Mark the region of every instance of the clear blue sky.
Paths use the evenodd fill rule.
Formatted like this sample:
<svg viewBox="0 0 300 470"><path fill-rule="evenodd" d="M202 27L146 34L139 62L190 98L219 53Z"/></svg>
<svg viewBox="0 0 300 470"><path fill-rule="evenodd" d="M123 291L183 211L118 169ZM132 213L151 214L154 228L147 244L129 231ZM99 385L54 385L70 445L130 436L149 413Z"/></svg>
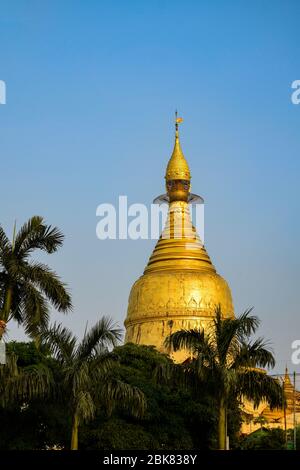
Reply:
<svg viewBox="0 0 300 470"><path fill-rule="evenodd" d="M164 190L164 170L173 145L173 114L176 107L184 118L181 134L184 151L191 167L193 191L204 196L206 203L206 246L215 265L231 286L237 313L252 305L262 321L261 334L271 339L278 361L277 370L281 370L290 359L292 340L300 339L299 284L299 203L300 107L291 103L291 82L300 78L299 1L293 1L113 1L65 1L2 0L0 20L0 78L7 84L7 104L0 106L0 137L1 183L0 221L10 234L16 218L19 225L33 214L42 214L49 223L58 225L66 235L65 244L59 253L46 259L71 287L75 311L67 317L53 313L53 319L62 320L81 335L88 320L90 326L103 314L110 315L122 324L126 314L128 293L133 282L141 273L154 245L154 241L98 241L95 235L97 205L103 202L116 202L119 194L127 194L130 202L149 202ZM11 338L22 338L22 330L10 325Z"/></svg>

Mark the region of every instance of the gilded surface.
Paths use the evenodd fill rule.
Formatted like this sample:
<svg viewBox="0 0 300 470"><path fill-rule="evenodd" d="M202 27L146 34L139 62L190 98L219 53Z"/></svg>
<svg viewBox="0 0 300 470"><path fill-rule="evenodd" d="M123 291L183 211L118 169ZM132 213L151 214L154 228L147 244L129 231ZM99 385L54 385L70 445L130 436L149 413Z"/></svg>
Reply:
<svg viewBox="0 0 300 470"><path fill-rule="evenodd" d="M234 312L230 290L226 282L216 271L191 221L188 203L189 188L190 173L188 165L184 157L180 145L177 127L176 129L174 149L166 171L167 188L170 199L168 216L164 230L151 256L142 276L134 283L129 298L127 317L125 321L126 333L126 341L141 344L155 345L159 350L164 350L163 344L167 335L182 328L207 327L214 317L216 307L220 304L224 316L233 318Z"/></svg>
<svg viewBox="0 0 300 470"><path fill-rule="evenodd" d="M166 173L166 177L165 175L166 180L175 180L177 179L190 180L191 177L189 167L181 148L179 139L178 130L176 130L175 139L175 143L174 147L173 152L167 166Z"/></svg>

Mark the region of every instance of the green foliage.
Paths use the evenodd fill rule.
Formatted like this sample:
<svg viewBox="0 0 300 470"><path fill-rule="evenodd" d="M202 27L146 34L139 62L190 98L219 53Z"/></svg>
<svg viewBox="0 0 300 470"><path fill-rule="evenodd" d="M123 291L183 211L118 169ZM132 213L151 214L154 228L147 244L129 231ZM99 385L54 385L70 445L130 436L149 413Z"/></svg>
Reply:
<svg viewBox="0 0 300 470"><path fill-rule="evenodd" d="M91 428L84 428L81 437L81 448L88 450L93 450L97 449L106 450L116 450L120 449L124 450L137 449L141 450L156 449L157 447L156 439L140 424L135 422L132 423L116 417L114 417L108 420L96 420Z"/></svg>
<svg viewBox="0 0 300 470"><path fill-rule="evenodd" d="M283 430L279 428L269 429L264 428L256 431L250 434L244 438L240 444L240 448L243 450L281 450L285 449L285 434Z"/></svg>
<svg viewBox="0 0 300 470"><path fill-rule="evenodd" d="M47 350L38 350L34 342L22 342L12 341L6 344L6 351L8 355L14 354L17 358L17 363L19 367L24 367L34 365L41 363L46 363L48 362L45 356Z"/></svg>
<svg viewBox="0 0 300 470"><path fill-rule="evenodd" d="M47 443L51 446L58 443L65 445L66 430L69 425L69 419L66 413L66 403L53 393L53 383L61 382L61 376L59 364L46 354L45 349L38 350L33 342L26 343L14 341L7 343L7 357L15 359L14 373L10 375L9 381L11 385L6 381L1 382L5 387L6 394L10 390L12 394L11 400L6 402L4 407L0 408L0 450L43 449ZM51 377L52 384L46 384L46 389L41 390L45 393L38 393L40 389L36 387L36 381L42 378L40 373L45 373L47 377ZM8 375L10 367L1 365ZM31 380L31 386L28 391L28 380ZM25 382L24 377L29 376ZM32 378L32 373L37 374Z"/></svg>
<svg viewBox="0 0 300 470"><path fill-rule="evenodd" d="M293 449L294 447L294 429L288 429L287 432L288 449ZM296 428L296 450L300 451L300 425L297 425Z"/></svg>
<svg viewBox="0 0 300 470"><path fill-rule="evenodd" d="M114 351L119 358L119 365L115 370L115 375L125 382L142 390L147 400L147 409L144 418L138 421L129 416L124 409L118 407L110 418L98 415L96 420L83 428L81 447L87 449L95 448L100 449L179 449L208 448L212 442L216 421L215 407L204 391L201 400L196 400L189 391L164 383L158 383L155 379L155 370L159 365L171 363L170 357L160 353L153 346L142 346L128 343L123 346L116 347Z"/></svg>
<svg viewBox="0 0 300 470"><path fill-rule="evenodd" d="M139 417L143 416L146 405L143 393L135 386L128 383L114 373L117 361L117 354L109 352L120 340L121 332L109 318L103 317L86 333L80 343L68 328L55 324L51 329L44 331L42 337L45 345L59 364L62 377L61 383L57 384L57 388L67 400L69 411L73 417L71 446L74 450L78 448L78 432L79 426L92 420L96 415L98 407L103 405L109 415L117 405L128 411L132 416Z"/></svg>
<svg viewBox="0 0 300 470"><path fill-rule="evenodd" d="M0 406L4 408L10 408L15 404L24 405L30 400L37 398L37 397L44 398L50 393L53 385L53 377L50 370L42 364L35 364L27 366L23 368L18 367L16 355L8 354L6 360L6 364L0 366Z"/></svg>
<svg viewBox="0 0 300 470"><path fill-rule="evenodd" d="M108 410L104 400L95 400L96 410L95 418L89 422L81 424L79 436L79 448L84 449L144 449L148 450L165 449L207 449L215 446L217 415L215 403L205 388L197 398L193 392L171 384L161 383L157 381L155 372L159 366L173 363L169 357L158 352L154 347L127 344L115 348L113 353L114 363L111 372L115 380L139 389L144 393L147 403L147 408L142 419L132 416L127 406L115 403L115 409ZM7 409L0 409L0 450L9 449L42 449L56 445L68 448L72 419L69 394L61 393L56 396L50 395L43 399L33 398L23 407L17 404ZM51 358L47 349L42 348L38 351L33 343L24 343L12 342L7 345L9 352L18 354L18 365L23 369L33 366L46 365L52 373L54 382L63 385L65 375L61 360ZM228 415L228 426L232 444L239 427L240 416L236 401L232 400Z"/></svg>

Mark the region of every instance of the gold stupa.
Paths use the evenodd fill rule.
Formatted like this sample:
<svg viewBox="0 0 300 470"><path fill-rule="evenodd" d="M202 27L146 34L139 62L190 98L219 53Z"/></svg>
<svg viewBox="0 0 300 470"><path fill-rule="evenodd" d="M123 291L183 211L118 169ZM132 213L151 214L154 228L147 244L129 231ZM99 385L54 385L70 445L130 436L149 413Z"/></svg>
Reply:
<svg viewBox="0 0 300 470"><path fill-rule="evenodd" d="M203 327L206 328L214 317L216 307L220 304L224 317L234 317L234 312L231 293L227 283L216 271L192 223L189 208L189 202L198 197L190 194L190 183L191 177L188 164L181 149L177 124L183 120L176 115L175 124L175 143L172 155L168 163L165 176L167 193L163 199L168 201L169 207L167 220L163 232L156 245L142 276L134 284L130 292L127 316L125 321L126 333L126 342L156 346L160 351L164 351L164 341L167 335L177 330Z"/></svg>

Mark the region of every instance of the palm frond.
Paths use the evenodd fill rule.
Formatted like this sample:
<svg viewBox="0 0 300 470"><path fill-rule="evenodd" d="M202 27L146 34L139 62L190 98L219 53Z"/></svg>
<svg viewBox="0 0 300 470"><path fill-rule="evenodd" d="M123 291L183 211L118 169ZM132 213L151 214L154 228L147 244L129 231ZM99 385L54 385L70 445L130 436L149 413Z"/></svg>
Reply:
<svg viewBox="0 0 300 470"><path fill-rule="evenodd" d="M6 364L2 365L0 365L0 395L2 394L5 386L5 382L8 378L17 376L19 372L18 370L17 363L17 356L14 354L8 354L6 360L7 358Z"/></svg>
<svg viewBox="0 0 300 470"><path fill-rule="evenodd" d="M76 403L79 392L83 390L89 390L92 384L91 379L89 364L87 361L82 362L74 360L70 365L65 368L65 374L64 383L66 387L71 387L72 398Z"/></svg>
<svg viewBox="0 0 300 470"><path fill-rule="evenodd" d="M269 343L262 338L258 338L252 342L247 342L243 341L240 345L240 349L233 362L232 367L236 369L240 367L264 367L273 368L275 365L275 359L272 350L268 347Z"/></svg>
<svg viewBox="0 0 300 470"><path fill-rule="evenodd" d="M222 344L223 336L223 321L222 316L221 307L222 306L218 305L215 310L215 316L213 322L213 333L214 335L217 348L219 351L219 345Z"/></svg>
<svg viewBox="0 0 300 470"><path fill-rule="evenodd" d="M21 285L17 282L13 284L13 292L11 308L7 321L7 322L13 319L19 324L23 323L24 315L24 306L23 302L24 298L23 295L24 291ZM5 295L6 290L9 285L9 279L11 279L8 275L7 277L3 293Z"/></svg>
<svg viewBox="0 0 300 470"><path fill-rule="evenodd" d="M205 341L205 334L203 329L193 329L187 330L183 329L173 333L166 338L164 343L165 347L171 351L175 352L181 349L185 349L192 354L194 353L197 347Z"/></svg>
<svg viewBox="0 0 300 470"><path fill-rule="evenodd" d="M0 404L3 406L13 404L17 401L26 401L38 397L43 397L50 394L52 390L53 378L51 371L45 366L41 364L19 369L17 365L17 358L14 354L7 355L7 364L4 366L0 366Z"/></svg>
<svg viewBox="0 0 300 470"><path fill-rule="evenodd" d="M28 281L24 287L25 292L22 297L22 301L23 313L21 317L21 320L25 329L25 332L32 338L36 337L42 330L48 328L49 316L49 309L46 300L42 294ZM14 313L14 320L16 318L17 309Z"/></svg>
<svg viewBox="0 0 300 470"><path fill-rule="evenodd" d="M25 268L23 268L23 274L25 278L29 280L39 288L50 301L57 310L62 312L66 312L72 308L71 298L68 292L67 292L65 284L61 280L48 266L41 263L34 263L30 264L27 264Z"/></svg>
<svg viewBox="0 0 300 470"><path fill-rule="evenodd" d="M43 223L43 218L40 216L33 216L23 225L16 236L15 245L15 251L20 256L27 257L34 249L40 249L49 253L53 253L62 245L64 237L58 228L49 226Z"/></svg>
<svg viewBox="0 0 300 470"><path fill-rule="evenodd" d="M237 318L239 325L237 332L239 338L249 337L252 334L254 334L259 326L260 322L259 318L256 316L250 315L253 309L253 307L248 309Z"/></svg>
<svg viewBox="0 0 300 470"><path fill-rule="evenodd" d="M53 382L53 378L51 370L46 366L42 364L34 365L24 368L20 376L19 396L25 399L31 399L37 397L42 397L50 395L52 391Z"/></svg>
<svg viewBox="0 0 300 470"><path fill-rule="evenodd" d="M76 338L71 332L71 331L64 327L60 324L55 324L49 329L43 331L41 336L43 341L46 346L48 346L51 352L58 361L62 363L69 364L73 359L75 355Z"/></svg>
<svg viewBox="0 0 300 470"><path fill-rule="evenodd" d="M211 377L211 369L202 366L199 371L196 358L191 358L180 364L172 363L166 363L157 365L153 372L153 378L156 383L161 385L168 384L172 384L176 389L180 388L192 392L197 396L197 394L203 392L204 386L206 386L208 381Z"/></svg>
<svg viewBox="0 0 300 470"><path fill-rule="evenodd" d="M220 363L225 365L229 358L233 358L237 354L239 347L239 343L244 337L248 337L250 334L255 332L259 323L258 317L250 316L252 309L246 310L243 314L236 318L229 318L223 319L222 316L221 307L217 306L214 324L215 337L219 355Z"/></svg>
<svg viewBox="0 0 300 470"><path fill-rule="evenodd" d="M89 421L95 416L95 413L96 409L94 401L89 391L82 390L77 393L78 394L76 402L76 414L78 417L80 421L88 422Z"/></svg>
<svg viewBox="0 0 300 470"><path fill-rule="evenodd" d="M1 260L1 255L4 253L10 252L11 250L11 243L8 238L4 230L0 224L0 258Z"/></svg>
<svg viewBox="0 0 300 470"><path fill-rule="evenodd" d="M185 387L186 383L186 378L187 374L183 364L178 364L172 362L168 363L162 363L156 366L153 371L153 375L154 381L158 384L164 384L173 383L173 384Z"/></svg>
<svg viewBox="0 0 300 470"><path fill-rule="evenodd" d="M6 251L2 251L1 255L0 256L0 264L3 268L3 273L9 275L10 279L14 281L18 278L19 261L15 255L12 251L13 250L8 250Z"/></svg>
<svg viewBox="0 0 300 470"><path fill-rule="evenodd" d="M255 369L241 369L237 374L237 388L242 396L254 402L254 406L258 406L261 401L266 401L269 405L271 409L276 408L282 408L284 404L284 396L282 386L278 380L266 374L266 372Z"/></svg>
<svg viewBox="0 0 300 470"><path fill-rule="evenodd" d="M100 356L100 352L110 348L115 347L122 337L122 330L118 328L116 324L109 318L104 316L86 333L83 339L78 347L77 353L77 357L81 359L90 357L92 354Z"/></svg>
<svg viewBox="0 0 300 470"><path fill-rule="evenodd" d="M111 379L103 384L101 388L101 397L104 401L107 408L108 414L110 414L116 406L125 409L135 417L139 418L143 417L146 409L146 399L144 393L139 389L126 383L116 379Z"/></svg>
<svg viewBox="0 0 300 470"><path fill-rule="evenodd" d="M116 366L119 362L119 359L114 352L111 352L106 349L104 350L96 351L92 358L89 362L89 372L91 376L91 380L93 383L97 383L102 380L102 378L107 376Z"/></svg>

